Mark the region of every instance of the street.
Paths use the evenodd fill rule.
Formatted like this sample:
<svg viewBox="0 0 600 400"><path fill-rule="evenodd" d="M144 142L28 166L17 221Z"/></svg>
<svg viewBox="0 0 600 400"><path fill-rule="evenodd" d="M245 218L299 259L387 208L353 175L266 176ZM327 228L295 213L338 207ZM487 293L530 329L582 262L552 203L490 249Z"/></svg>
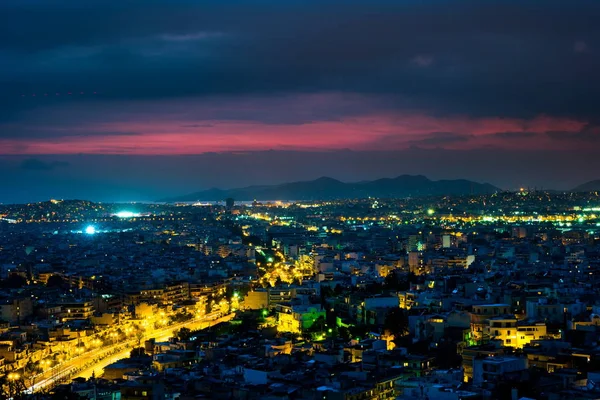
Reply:
<svg viewBox="0 0 600 400"><path fill-rule="evenodd" d="M52 386L75 376L89 378L94 374L101 377L104 367L120 359L129 357L131 350L140 345L137 339L130 339L113 345L93 350L71 359L54 367L35 377L35 383L26 390L27 393L33 393ZM182 322L163 328L155 330L150 334L145 335L141 340L141 346L145 340L155 339L158 342L168 340L176 330L185 327L192 331L205 329L213 325L230 320L236 315L232 313L216 319L208 319L205 317Z"/></svg>

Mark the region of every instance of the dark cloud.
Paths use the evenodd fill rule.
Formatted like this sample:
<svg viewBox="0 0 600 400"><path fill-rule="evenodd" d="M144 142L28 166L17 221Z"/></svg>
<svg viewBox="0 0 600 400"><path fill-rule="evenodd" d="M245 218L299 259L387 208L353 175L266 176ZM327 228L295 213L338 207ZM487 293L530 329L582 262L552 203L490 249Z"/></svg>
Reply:
<svg viewBox="0 0 600 400"><path fill-rule="evenodd" d="M427 67L431 66L435 59L431 56L425 55L417 55L410 61L414 64L420 67Z"/></svg>
<svg viewBox="0 0 600 400"><path fill-rule="evenodd" d="M584 41L576 41L574 44L573 48L574 52L579 53L586 53L590 51L589 45Z"/></svg>
<svg viewBox="0 0 600 400"><path fill-rule="evenodd" d="M409 148L414 150L425 149L439 149L449 147L454 148L456 144L466 143L475 138L474 135L450 132L434 132L425 134L407 136L403 134L393 134L382 136L372 140L368 143L365 143L366 150L396 149L403 148Z"/></svg>
<svg viewBox="0 0 600 400"><path fill-rule="evenodd" d="M175 121L174 128L212 128L218 126L212 121L249 121L272 125L299 125L317 121L339 121L344 118L376 112L386 112L391 110L389 104L392 100L388 95L374 98L348 93L319 93L315 94L285 94L277 96L262 95L214 96L209 98L197 97L178 99L148 99L144 101L119 99L81 99L77 101L69 99L41 99L31 97L17 100L23 104L27 104L27 111L20 114L21 121L9 121L3 126L0 119L0 138L40 138L105 135L110 136L129 135L138 133L125 130L117 130L115 123L136 121L143 123L150 120ZM110 124L111 128L99 130L99 126ZM181 119L195 123L180 124Z"/></svg>
<svg viewBox="0 0 600 400"><path fill-rule="evenodd" d="M498 132L494 134L497 137L505 139L518 139L535 137L535 136L539 134L535 132L524 131L522 132L518 131L515 131L511 132Z"/></svg>
<svg viewBox="0 0 600 400"><path fill-rule="evenodd" d="M341 91L390 96L389 108L405 104L439 113L527 116L543 113L587 117L596 113L593 100L600 89L600 54L591 51L600 40L600 3L592 1L508 1L504 2L456 1L311 1L305 2L237 1L232 4L219 1L93 1L85 2L49 1L4 1L0 6L0 63L4 67L0 85L4 88L0 103L4 119L37 105L18 103L15 99L23 93L66 91L70 90L95 91L104 99L137 99L224 95Z"/></svg>
<svg viewBox="0 0 600 400"><path fill-rule="evenodd" d="M34 158L30 158L22 161L19 168L26 170L49 171L57 168L68 167L69 163L65 161L43 161L39 159Z"/></svg>
<svg viewBox="0 0 600 400"><path fill-rule="evenodd" d="M546 132L545 134L552 139L562 141L572 141L588 142L596 145L600 144L600 126L593 124L588 124L582 129L578 132L550 131Z"/></svg>
<svg viewBox="0 0 600 400"><path fill-rule="evenodd" d="M191 124L187 125L182 125L182 127L187 128L207 128L214 127L214 125L212 124Z"/></svg>
<svg viewBox="0 0 600 400"><path fill-rule="evenodd" d="M13 138L17 139L32 138L53 138L57 140L73 137L98 136L108 137L115 136L120 136L139 135L139 132L123 131L112 131L114 130L101 131L91 130L82 126L78 127L61 127L58 129L51 129L40 127L34 127L23 125L8 129L0 129L0 138ZM80 120L77 121L81 124Z"/></svg>
<svg viewBox="0 0 600 400"><path fill-rule="evenodd" d="M433 132L422 139L412 140L408 142L411 146L415 146L419 147L424 146L428 147L432 146L436 147L449 144L459 143L463 143L468 141L474 137L473 135L468 135L451 132Z"/></svg>

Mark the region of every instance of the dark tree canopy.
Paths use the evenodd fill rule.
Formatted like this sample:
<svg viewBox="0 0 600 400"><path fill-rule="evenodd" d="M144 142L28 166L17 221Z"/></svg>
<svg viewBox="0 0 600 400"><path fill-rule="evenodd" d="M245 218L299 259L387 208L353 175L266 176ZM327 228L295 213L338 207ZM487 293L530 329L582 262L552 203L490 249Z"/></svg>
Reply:
<svg viewBox="0 0 600 400"><path fill-rule="evenodd" d="M57 275L53 275L48 278L48 280L46 286L49 287L60 288L60 287L64 286L65 282L63 278L61 276Z"/></svg>

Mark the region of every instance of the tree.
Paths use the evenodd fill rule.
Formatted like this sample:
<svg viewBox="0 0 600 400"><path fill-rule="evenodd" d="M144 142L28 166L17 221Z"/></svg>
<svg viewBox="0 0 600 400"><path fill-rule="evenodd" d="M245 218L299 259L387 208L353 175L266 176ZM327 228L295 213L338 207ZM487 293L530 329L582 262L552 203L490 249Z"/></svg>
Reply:
<svg viewBox="0 0 600 400"><path fill-rule="evenodd" d="M384 329L389 330L397 338L407 335L409 330L408 327L408 316L405 310L398 308L392 308L386 316L384 323Z"/></svg>
<svg viewBox="0 0 600 400"><path fill-rule="evenodd" d="M457 344L450 340L446 340L442 339L438 344L434 352L436 356L437 366L442 369L459 368L462 362L462 358L457 352Z"/></svg>
<svg viewBox="0 0 600 400"><path fill-rule="evenodd" d="M38 372L42 372L42 369L40 363L36 361L28 360L28 362L24 365L23 370L25 376L30 377L35 376ZM30 386L34 384L33 379Z"/></svg>
<svg viewBox="0 0 600 400"><path fill-rule="evenodd" d="M233 331L240 334L248 333L250 331L254 331L258 329L259 323L259 314L254 312L247 312L240 315L240 323L237 325L235 325Z"/></svg>
<svg viewBox="0 0 600 400"><path fill-rule="evenodd" d="M369 331L369 327L366 325L362 324L360 325L350 326L348 329L352 339L358 339L358 340L362 339L366 336Z"/></svg>
<svg viewBox="0 0 600 400"><path fill-rule="evenodd" d="M344 339L342 340L349 341L351 338L352 340L352 335L349 329L345 327L340 327L338 330L338 334L339 338Z"/></svg>
<svg viewBox="0 0 600 400"><path fill-rule="evenodd" d="M143 339L144 335L145 334L141 331L137 331L135 334L136 338L138 342L138 344L140 344L142 339Z"/></svg>
<svg viewBox="0 0 600 400"><path fill-rule="evenodd" d="M321 297L321 304L322 306L326 306L328 298L333 297L334 292L333 291L330 286L322 286L321 289L320 293Z"/></svg>
<svg viewBox="0 0 600 400"><path fill-rule="evenodd" d="M132 358L144 356L146 355L145 353L145 349L141 347L139 347L132 349L132 351L130 353L130 357Z"/></svg>
<svg viewBox="0 0 600 400"><path fill-rule="evenodd" d="M27 281L23 276L16 274L12 274L0 283L3 288L12 289L17 289L22 288L22 287L27 285Z"/></svg>
<svg viewBox="0 0 600 400"><path fill-rule="evenodd" d="M53 275L48 278L48 280L45 286L55 288L59 288L63 287L65 283L63 278L59 275Z"/></svg>
<svg viewBox="0 0 600 400"><path fill-rule="evenodd" d="M325 316L319 316L313 323L306 331L311 333L320 332L324 330L326 321L324 317Z"/></svg>
<svg viewBox="0 0 600 400"><path fill-rule="evenodd" d="M409 290L410 286L410 281L409 283L408 277L401 279L397 273L392 272L386 276L383 287L388 290L403 291Z"/></svg>
<svg viewBox="0 0 600 400"><path fill-rule="evenodd" d="M0 395L0 399L9 399L16 400L25 399L26 395L22 392L27 389L22 376L18 374L13 372L9 372L4 376L0 379L0 383L2 390Z"/></svg>
<svg viewBox="0 0 600 400"><path fill-rule="evenodd" d="M183 327L178 330L174 332L175 336L180 341L188 341L191 336L191 331L189 328Z"/></svg>

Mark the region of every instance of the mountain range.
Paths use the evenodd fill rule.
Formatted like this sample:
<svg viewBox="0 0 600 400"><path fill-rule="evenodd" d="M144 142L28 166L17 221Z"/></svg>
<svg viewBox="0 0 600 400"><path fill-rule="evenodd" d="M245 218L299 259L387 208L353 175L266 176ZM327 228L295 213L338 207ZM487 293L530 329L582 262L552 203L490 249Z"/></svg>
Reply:
<svg viewBox="0 0 600 400"><path fill-rule="evenodd" d="M395 178L387 178L370 181L347 183L328 177L322 177L315 180L262 186L253 186L224 190L215 188L186 195L159 200L163 202L218 201L233 197L236 201L269 200L325 200L374 197L383 198L394 198L424 196L480 194L494 193L502 190L492 185L485 183L479 183L467 180L443 180L433 181L422 175L402 175Z"/></svg>
<svg viewBox="0 0 600 400"><path fill-rule="evenodd" d="M587 192L600 191L600 179L598 180L594 180L583 184L576 187L576 188L572 189L572 192Z"/></svg>

